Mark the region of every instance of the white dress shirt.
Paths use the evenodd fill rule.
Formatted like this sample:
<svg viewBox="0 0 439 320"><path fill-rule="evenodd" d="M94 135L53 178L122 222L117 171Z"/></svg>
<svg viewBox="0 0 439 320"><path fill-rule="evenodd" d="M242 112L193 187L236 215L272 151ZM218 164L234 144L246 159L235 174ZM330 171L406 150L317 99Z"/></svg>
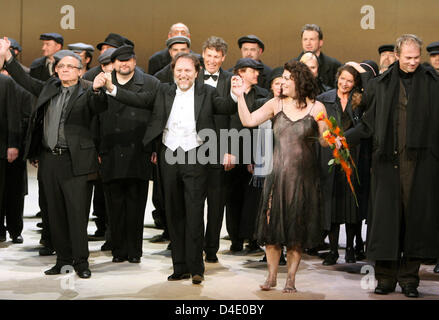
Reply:
<svg viewBox="0 0 439 320"><path fill-rule="evenodd" d="M218 79L217 77L216 82L211 76L208 80L204 80L204 83L212 86L216 88L218 83L219 77L219 73L220 75L219 70L213 74L212 75L214 75L218 76ZM211 75L206 69L205 71L204 69L204 74L207 75Z"/></svg>
<svg viewBox="0 0 439 320"><path fill-rule="evenodd" d="M194 105L194 84L192 87L186 91L181 91L177 86L176 94L168 120L164 130L162 140L163 144L173 151L180 147L186 152L201 145L204 142L197 136Z"/></svg>

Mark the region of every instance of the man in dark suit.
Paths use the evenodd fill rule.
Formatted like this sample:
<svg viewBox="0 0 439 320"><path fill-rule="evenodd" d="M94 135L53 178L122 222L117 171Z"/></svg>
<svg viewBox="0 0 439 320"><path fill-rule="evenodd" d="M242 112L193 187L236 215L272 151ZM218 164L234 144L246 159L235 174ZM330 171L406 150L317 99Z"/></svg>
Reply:
<svg viewBox="0 0 439 320"><path fill-rule="evenodd" d="M101 171L111 230L113 262L122 262L127 260L131 263L140 263L142 254L144 215L146 205L151 164L147 159L147 154L142 144L142 140L145 134L146 126L151 114L150 110L142 110L125 103L116 96L117 90L122 89L133 92L145 91L150 92L155 92L159 84L158 80L152 76L136 70L136 57L132 46L122 46L114 51L111 57L114 67L112 74L112 82L107 87L109 93L108 102L108 110L99 114Z"/></svg>
<svg viewBox="0 0 439 320"><path fill-rule="evenodd" d="M148 65L148 74L153 75L158 72L166 66L171 63L172 59L171 55L170 55L168 46L165 48L155 53L149 58ZM189 38L191 38L190 32L188 27L182 23L176 23L171 26L168 35L167 39L178 36L183 36Z"/></svg>
<svg viewBox="0 0 439 320"><path fill-rule="evenodd" d="M211 263L218 262L217 253L219 249L220 235L223 219L226 196L225 173L223 163L224 154L217 153L217 164L210 164L208 169L209 175L208 180L207 203L207 223L205 235L204 251L206 255L205 261ZM221 67L226 57L228 46L226 42L221 38L212 36L205 41L202 48L202 54L204 62L204 67L198 75L197 79L197 83L209 85L216 88L218 94L223 97L230 95L231 89L231 77L234 75L222 69ZM229 128L230 115L223 115L215 114L214 117L215 128L217 137L217 150L220 151L220 130Z"/></svg>
<svg viewBox="0 0 439 320"><path fill-rule="evenodd" d="M324 84L330 87L335 87L335 76L339 67L342 65L339 61L334 58L324 55L321 51L323 44L323 34L320 27L314 24L306 24L302 29L301 37L303 52L298 56L297 60L300 60L303 54L310 51L314 53L318 58L319 66L318 75Z"/></svg>
<svg viewBox="0 0 439 320"><path fill-rule="evenodd" d="M230 249L232 252L243 251L243 243L244 239L241 230L245 227L241 224L246 221L245 216L249 215L245 209L247 201L254 201L251 196L249 198L244 195L250 195L246 190L251 179L253 170L252 164L253 150L249 157L244 157L249 155L244 153L244 145L248 145L253 146L253 128L248 129L243 126L237 112L230 116L229 128L244 134L238 141L236 151L231 144L232 149L230 154L226 154L225 160L226 178L228 187L228 191L226 205L226 225L228 233L232 242ZM269 94L268 90L261 88L257 85L258 81L258 77L264 66L259 61L249 58L241 58L237 62L234 68L234 73L242 78L246 86L247 90L244 95L248 107L251 113L256 110L256 100L267 97ZM251 251L260 250L255 241L250 241L248 248ZM245 142L244 140L245 133L249 133L249 141ZM255 214L250 213L251 217Z"/></svg>
<svg viewBox="0 0 439 320"><path fill-rule="evenodd" d="M191 42L189 38L184 36L174 36L176 37L169 38L166 43L170 57L173 59L178 53L183 52L189 53L190 51ZM162 83L173 83L174 79L173 71L171 67L171 62L153 75Z"/></svg>
<svg viewBox="0 0 439 320"><path fill-rule="evenodd" d="M45 189L51 236L57 256L57 263L50 269L44 272L48 275L61 274L65 265L73 265L79 277L88 279L91 275L88 262L87 222L89 205L91 197L91 187L90 180L95 177L98 167L96 150L90 128L91 120L94 114L105 110L106 106L103 92L93 93L90 84L80 79L81 57L67 49L60 55L55 67L58 77L52 77L44 83L27 75L9 51L9 40L0 40L0 55L6 62L6 69L16 82L37 97L36 107L31 117L24 157L39 161L39 174ZM93 89L97 90L105 84L105 75L101 74L94 80Z"/></svg>
<svg viewBox="0 0 439 320"><path fill-rule="evenodd" d="M168 277L169 281L188 279L192 274L192 284L200 284L203 280L204 269L203 254L204 222L204 203L207 193L208 168L204 161L206 152L205 139L205 133L210 137L216 138L213 113L231 114L236 112L236 104L231 97L220 97L214 88L205 84L195 83L200 67L199 59L193 54L189 53L178 53L171 65L174 72L175 83L161 84L154 97L154 109L143 142L145 146L149 145L152 141L156 141L159 149L158 156L165 198L166 214L172 246L172 256L174 273ZM211 143L206 146L216 148L216 143ZM139 106L145 105L146 101Z"/></svg>
<svg viewBox="0 0 439 320"><path fill-rule="evenodd" d="M5 186L7 164L16 160L19 153L19 131L20 123L19 116L16 110L16 94L14 81L5 75L0 74L0 205L3 206L3 202L7 199L3 199L4 193ZM2 217L0 233L0 242L6 240L6 231L3 226L3 217ZM15 235L10 231L9 231L13 241L16 240L17 235Z"/></svg>
<svg viewBox="0 0 439 320"><path fill-rule="evenodd" d="M45 33L40 35L40 38L43 42L42 49L43 53L43 57L38 58L31 63L30 70L30 74L32 77L42 81L48 80L54 73L54 65L55 61L54 58L54 54L62 49L64 40L60 34L56 33Z"/></svg>

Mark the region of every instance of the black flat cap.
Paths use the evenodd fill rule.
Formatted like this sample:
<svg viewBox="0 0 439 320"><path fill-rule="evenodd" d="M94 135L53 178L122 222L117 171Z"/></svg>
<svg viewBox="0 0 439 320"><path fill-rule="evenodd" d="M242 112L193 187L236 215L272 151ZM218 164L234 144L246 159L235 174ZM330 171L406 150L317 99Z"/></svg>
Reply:
<svg viewBox="0 0 439 320"><path fill-rule="evenodd" d="M79 43L68 44L68 49L73 51L77 53L79 53L83 51L87 51L91 53L95 52L94 51L94 47L92 45L79 42Z"/></svg>
<svg viewBox="0 0 439 320"><path fill-rule="evenodd" d="M173 45L177 43L186 43L189 49L191 45L191 41L188 37L182 36L176 36L170 38L166 41L166 45L168 48L168 49Z"/></svg>
<svg viewBox="0 0 439 320"><path fill-rule="evenodd" d="M123 45L115 50L111 55L111 60L113 63L116 59L120 61L125 61L130 59L135 56L134 49L134 47L129 45Z"/></svg>
<svg viewBox="0 0 439 320"><path fill-rule="evenodd" d="M134 43L125 37L115 33L111 33L105 38L104 42L102 42L97 45L97 49L100 50L104 44L111 46L115 48L118 48L124 45L129 45L133 47L134 49Z"/></svg>
<svg viewBox="0 0 439 320"><path fill-rule="evenodd" d="M272 81L277 78L282 77L284 69L283 67L276 67L278 68L274 68L270 74L269 78L269 82L271 86Z"/></svg>
<svg viewBox="0 0 439 320"><path fill-rule="evenodd" d="M362 67L369 73L374 77L376 77L378 74L379 76L379 68L376 62L375 62L371 60L365 60L361 62L360 65Z"/></svg>
<svg viewBox="0 0 439 320"><path fill-rule="evenodd" d="M77 59L78 60L80 64L82 64L82 60L80 56L76 53L70 50L61 50L57 52L53 56L57 64L63 57L70 56Z"/></svg>
<svg viewBox="0 0 439 320"><path fill-rule="evenodd" d="M113 48L110 48L106 50L99 56L98 61L101 64L107 64L111 62L111 56L114 52L117 49Z"/></svg>
<svg viewBox="0 0 439 320"><path fill-rule="evenodd" d="M235 66L234 65L234 70L236 70L249 67L250 68L255 69L261 71L265 68L264 67L262 63L253 59L249 58L240 58L237 62Z"/></svg>
<svg viewBox="0 0 439 320"><path fill-rule="evenodd" d="M385 52L389 51L394 52L394 50L395 46L392 44L388 44L384 45L381 45L378 49L379 54L383 53L381 52Z"/></svg>
<svg viewBox="0 0 439 320"><path fill-rule="evenodd" d="M10 48L18 50L20 52L22 52L22 48L18 42L14 39L12 38L8 38L10 42L11 43Z"/></svg>
<svg viewBox="0 0 439 320"><path fill-rule="evenodd" d="M247 35L238 39L238 43L240 50L241 48L243 43L257 43L259 46L264 52L265 47L264 44L257 36L253 35Z"/></svg>
<svg viewBox="0 0 439 320"><path fill-rule="evenodd" d="M56 33L45 33L40 35L40 40L53 40L58 43L62 45L63 45L64 41L63 37L60 34Z"/></svg>
<svg viewBox="0 0 439 320"><path fill-rule="evenodd" d="M428 45L426 48L430 55L434 55L439 54L439 41L435 41L437 42L434 42Z"/></svg>

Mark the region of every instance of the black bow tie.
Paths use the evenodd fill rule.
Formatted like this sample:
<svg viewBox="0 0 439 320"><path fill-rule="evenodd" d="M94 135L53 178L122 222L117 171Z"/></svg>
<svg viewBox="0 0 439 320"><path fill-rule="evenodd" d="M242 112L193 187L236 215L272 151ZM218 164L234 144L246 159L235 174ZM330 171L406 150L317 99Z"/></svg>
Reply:
<svg viewBox="0 0 439 320"><path fill-rule="evenodd" d="M215 81L217 81L218 77L218 75L204 74L204 80L208 80L210 77Z"/></svg>

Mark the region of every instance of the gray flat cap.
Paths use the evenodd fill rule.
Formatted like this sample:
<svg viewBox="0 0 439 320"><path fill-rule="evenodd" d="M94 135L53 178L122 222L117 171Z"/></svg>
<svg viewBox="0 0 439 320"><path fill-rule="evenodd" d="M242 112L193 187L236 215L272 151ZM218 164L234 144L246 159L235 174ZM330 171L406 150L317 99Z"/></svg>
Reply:
<svg viewBox="0 0 439 320"><path fill-rule="evenodd" d="M68 49L73 51L77 53L84 51L87 51L91 53L95 52L94 51L94 47L92 45L79 42L79 43L68 44Z"/></svg>
<svg viewBox="0 0 439 320"><path fill-rule="evenodd" d="M177 43L186 43L188 46L189 49L191 45L191 41L188 37L182 36L176 36L170 38L166 41L166 45L168 48L168 49L173 45Z"/></svg>
<svg viewBox="0 0 439 320"><path fill-rule="evenodd" d="M115 48L109 48L106 50L99 56L98 61L101 64L107 64L111 62L111 57L112 53L117 49Z"/></svg>

